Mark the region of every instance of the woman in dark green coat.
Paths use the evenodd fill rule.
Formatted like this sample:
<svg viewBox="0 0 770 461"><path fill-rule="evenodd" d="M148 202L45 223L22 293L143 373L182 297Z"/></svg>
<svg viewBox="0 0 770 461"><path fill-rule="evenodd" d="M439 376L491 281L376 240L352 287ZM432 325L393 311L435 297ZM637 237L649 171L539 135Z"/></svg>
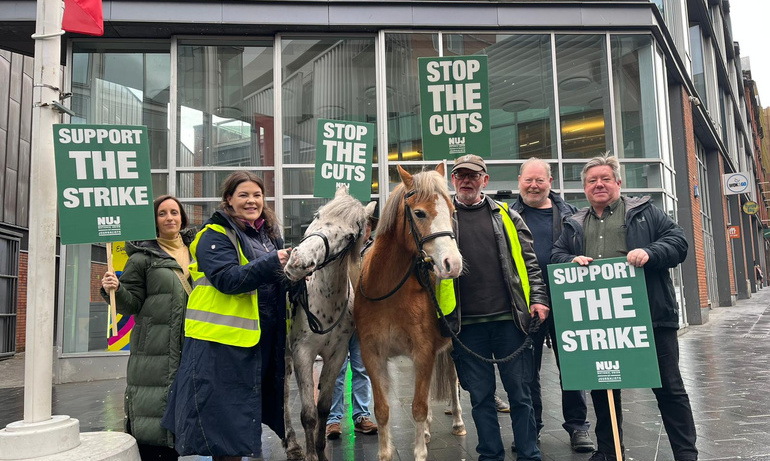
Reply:
<svg viewBox="0 0 770 461"><path fill-rule="evenodd" d="M109 290L115 290L116 310L123 315L133 315L135 323L131 333L130 350L127 373L127 387L125 395L125 431L135 437L143 460L177 460L178 456L174 448L174 435L161 427L160 422L166 408L168 390L177 373L184 336L184 315L190 289L188 266L190 262L189 245L195 237L194 229L186 229L187 217L179 201L175 197L164 195L154 201L158 239L126 243L129 259L119 279L113 272L106 272L102 280L102 296L109 300Z"/></svg>

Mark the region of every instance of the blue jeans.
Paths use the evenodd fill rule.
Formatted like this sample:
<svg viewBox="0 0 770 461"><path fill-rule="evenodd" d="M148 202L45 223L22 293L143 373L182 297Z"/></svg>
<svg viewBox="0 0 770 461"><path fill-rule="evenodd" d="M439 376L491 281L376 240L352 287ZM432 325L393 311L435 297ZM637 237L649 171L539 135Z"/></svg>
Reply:
<svg viewBox="0 0 770 461"><path fill-rule="evenodd" d="M456 342L452 353L461 386L470 393L472 408L472 416L477 430L478 438L477 452L479 461L493 460L500 461L505 459L506 452L502 440L494 399L496 383L494 365L475 358L463 350ZM541 454L537 444L537 429L531 400L529 384L532 378L533 364L532 347L524 351L516 360L497 364L503 386L506 391L511 409L510 415L517 448L517 461L541 461ZM469 349L486 358L503 358L509 355L522 344L525 336L512 321L497 321L462 326L459 338Z"/></svg>
<svg viewBox="0 0 770 461"><path fill-rule="evenodd" d="M344 405L344 388L348 364L349 362L352 373L351 399L353 420L357 422L360 417L370 417L369 407L371 400L371 386L370 379L367 374L361 357L360 345L357 332L354 332L349 342L349 356L344 362L336 381L329 415L327 420L327 424L340 423L343 417Z"/></svg>

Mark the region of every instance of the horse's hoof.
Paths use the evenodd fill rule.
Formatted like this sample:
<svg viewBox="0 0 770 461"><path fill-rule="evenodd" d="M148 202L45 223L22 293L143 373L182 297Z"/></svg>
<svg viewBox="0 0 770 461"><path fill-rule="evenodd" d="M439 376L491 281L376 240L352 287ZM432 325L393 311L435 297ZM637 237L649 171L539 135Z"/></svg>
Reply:
<svg viewBox="0 0 770 461"><path fill-rule="evenodd" d="M425 432L424 436L426 444L429 444L431 440L431 434L429 432Z"/></svg>
<svg viewBox="0 0 770 461"><path fill-rule="evenodd" d="M303 452L301 448L297 447L295 449L289 450L286 451L287 461L301 461L305 459L304 453Z"/></svg>
<svg viewBox="0 0 770 461"><path fill-rule="evenodd" d="M464 424L460 426L453 426L452 433L453 435L458 436L465 436L467 433L466 429Z"/></svg>

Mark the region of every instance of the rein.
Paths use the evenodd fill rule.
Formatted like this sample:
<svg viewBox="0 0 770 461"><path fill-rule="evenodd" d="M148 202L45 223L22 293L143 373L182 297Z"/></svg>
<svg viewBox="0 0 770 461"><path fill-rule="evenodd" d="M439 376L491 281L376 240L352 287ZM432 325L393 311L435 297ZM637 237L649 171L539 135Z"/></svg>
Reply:
<svg viewBox="0 0 770 461"><path fill-rule="evenodd" d="M322 335L327 334L333 330L341 321L345 313L345 308L341 309L341 313L331 326L325 329L322 328L322 321L310 311L309 304L306 278L301 278L303 280L290 284L290 301L294 304L301 306L307 316L309 329L314 333ZM308 274L308 276L322 269L338 259L343 258L350 250L354 246L356 241L363 235L363 227L359 223L359 230L358 234L349 234L346 238L349 240L345 247L336 254L329 256L330 247L327 236L320 232L313 232L303 237L300 244L312 236L319 237L323 240L325 248L324 260ZM348 284L346 298L348 298L350 288Z"/></svg>
<svg viewBox="0 0 770 461"><path fill-rule="evenodd" d="M430 266L423 265L418 268L417 272L418 280L423 287L428 290L435 308L442 322L460 348L474 358L486 363L493 364L505 363L514 360L520 356L524 350L532 346L533 338L539 331L541 324L539 317L533 318L529 325L526 336L521 346L506 357L499 359L492 359L484 357L472 350L462 342L450 326L440 306L435 293L435 288L430 276Z"/></svg>

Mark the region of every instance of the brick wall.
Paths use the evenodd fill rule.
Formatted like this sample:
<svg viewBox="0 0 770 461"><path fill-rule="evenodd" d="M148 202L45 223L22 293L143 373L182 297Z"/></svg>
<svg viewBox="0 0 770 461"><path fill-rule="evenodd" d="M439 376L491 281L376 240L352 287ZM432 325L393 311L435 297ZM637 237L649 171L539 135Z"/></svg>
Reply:
<svg viewBox="0 0 770 461"><path fill-rule="evenodd" d="M698 184L699 180L697 155L693 125L692 106L686 91L681 91L685 132L685 141L687 153L687 173L688 191L692 191L694 185ZM696 262L697 274L706 274L705 253L703 235L703 224L701 216L701 197L693 197L690 208L693 232L693 240L692 245ZM706 278L702 277L688 283L698 283L699 304L700 308L708 307L708 287ZM719 300L712 300L715 307ZM684 178L677 178L678 182Z"/></svg>

